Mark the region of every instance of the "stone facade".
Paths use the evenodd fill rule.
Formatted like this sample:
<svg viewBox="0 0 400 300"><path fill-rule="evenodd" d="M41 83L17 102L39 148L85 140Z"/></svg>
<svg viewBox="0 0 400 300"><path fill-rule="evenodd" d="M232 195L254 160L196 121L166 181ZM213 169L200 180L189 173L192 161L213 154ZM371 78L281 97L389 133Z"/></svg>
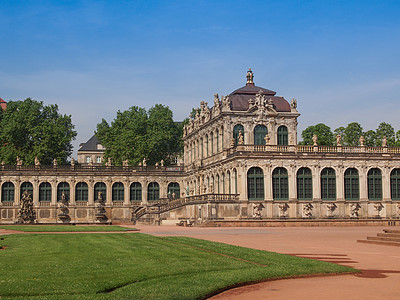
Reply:
<svg viewBox="0 0 400 300"><path fill-rule="evenodd" d="M130 166L116 167L109 164L105 166L87 161L85 157L98 155L101 151L87 154L83 148L77 165L65 166L0 166L0 223L13 223L17 221L21 203L21 195L26 189L32 196L37 223L149 222L154 223L175 223L183 219L201 222L212 220L225 221L249 221L287 220L343 222L344 220L357 222L395 220L400 219L400 148L390 148L383 142L383 147L365 147L362 141L358 147L341 146L340 136L336 147L318 146L318 137L314 137L314 146L297 146L297 102L294 98L289 102L272 91L254 86L253 74L249 69L246 86L226 96L215 95L212 108L203 100L196 115L184 128L184 151L183 166Z"/></svg>

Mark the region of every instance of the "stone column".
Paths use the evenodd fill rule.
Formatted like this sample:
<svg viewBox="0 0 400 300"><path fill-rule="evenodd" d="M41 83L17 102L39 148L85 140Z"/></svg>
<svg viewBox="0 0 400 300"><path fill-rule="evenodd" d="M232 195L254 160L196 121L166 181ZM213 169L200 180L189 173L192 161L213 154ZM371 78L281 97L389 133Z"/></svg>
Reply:
<svg viewBox="0 0 400 300"><path fill-rule="evenodd" d="M287 169L289 169L288 176L289 194L289 200L291 201L295 201L297 200L297 196L296 173L296 168L294 165Z"/></svg>
<svg viewBox="0 0 400 300"><path fill-rule="evenodd" d="M142 203L140 204L144 205L148 205L148 183L147 181L143 181L142 183L141 181L142 189Z"/></svg>
<svg viewBox="0 0 400 300"><path fill-rule="evenodd" d="M88 183L88 205L90 206L94 205L94 196L95 198L94 191L94 184L93 179L89 179L91 180L88 180L87 185Z"/></svg>
<svg viewBox="0 0 400 300"><path fill-rule="evenodd" d="M33 193L32 198L34 206L34 207L38 207L39 205L39 183L38 179L34 179L33 182Z"/></svg>
<svg viewBox="0 0 400 300"><path fill-rule="evenodd" d="M320 167L318 166L312 168L312 177L313 195L313 201L321 201L321 186L320 171Z"/></svg>
<svg viewBox="0 0 400 300"><path fill-rule="evenodd" d="M130 183L129 185L130 181L127 179L123 181L124 189L124 206L129 206L130 204Z"/></svg>
<svg viewBox="0 0 400 300"><path fill-rule="evenodd" d="M368 194L367 175L367 169L365 168L360 168L359 177L360 198L360 201L368 201Z"/></svg>
<svg viewBox="0 0 400 300"><path fill-rule="evenodd" d="M18 179L14 182L15 188L14 201L14 205L20 206L18 205L20 205L21 191L20 193L21 189L21 183L19 179Z"/></svg>
<svg viewBox="0 0 400 300"><path fill-rule="evenodd" d="M238 188L238 192L240 195L240 199L245 200L247 200L247 178L245 170L246 168L243 166L237 168L237 174L238 178L237 182Z"/></svg>
<svg viewBox="0 0 400 300"><path fill-rule="evenodd" d="M57 205L57 200L58 202L57 195L57 187L58 183L54 178L53 181L52 179L50 183L51 185L51 205L53 206Z"/></svg>
<svg viewBox="0 0 400 300"><path fill-rule="evenodd" d="M390 180L390 170L388 167L384 167L383 169L382 167L382 198L383 202L391 202Z"/></svg>
<svg viewBox="0 0 400 300"><path fill-rule="evenodd" d="M336 185L337 193L336 197L338 201L344 201L345 197L344 190L344 169L342 168L338 168L336 174Z"/></svg>
<svg viewBox="0 0 400 300"><path fill-rule="evenodd" d="M270 164L266 166L265 171L264 177L265 189L265 200L268 201L273 201L273 196L272 177L272 164L271 166Z"/></svg>
<svg viewBox="0 0 400 300"><path fill-rule="evenodd" d="M75 205L76 204L75 197L75 184L76 186L75 180L72 180L68 182L70 186L70 196L68 200L69 200L69 204L71 205Z"/></svg>
<svg viewBox="0 0 400 300"><path fill-rule="evenodd" d="M112 187L113 181L112 183L111 179L108 179L106 182L106 190L107 188L106 193L107 195L106 200L106 204L107 206L111 206L112 204Z"/></svg>

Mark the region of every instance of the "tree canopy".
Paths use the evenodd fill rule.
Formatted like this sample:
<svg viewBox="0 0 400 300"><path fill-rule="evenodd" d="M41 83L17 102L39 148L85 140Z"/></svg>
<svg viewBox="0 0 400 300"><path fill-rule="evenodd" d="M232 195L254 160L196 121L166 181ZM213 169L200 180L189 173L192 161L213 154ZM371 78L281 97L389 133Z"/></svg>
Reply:
<svg viewBox="0 0 400 300"><path fill-rule="evenodd" d="M171 158L181 152L183 145L181 141L183 127L173 121L173 113L168 107L157 103L154 107L150 108L147 113L145 109L134 106L123 112L118 111L116 117L110 125L104 119L97 125L96 136L105 148L105 162L108 158L112 158L114 165L121 165L124 160L128 160L130 164L137 165L145 158L150 165L163 160L167 163L171 163Z"/></svg>
<svg viewBox="0 0 400 300"><path fill-rule="evenodd" d="M34 164L36 156L42 164L51 164L54 158L60 163L66 163L68 158L72 152L72 146L71 142L77 135L71 120L71 116L59 114L57 105L52 105L44 106L43 102L34 100L28 98L23 101L8 101L6 111L0 110L0 160L7 164L15 164L17 156L26 164Z"/></svg>
<svg viewBox="0 0 400 300"><path fill-rule="evenodd" d="M313 145L313 139L312 139L314 134L317 135L318 139L318 145L321 145L332 146L334 142L334 137L330 127L322 123L319 123L319 124L307 127L302 133L301 136L303 140L303 141L298 144L305 145Z"/></svg>

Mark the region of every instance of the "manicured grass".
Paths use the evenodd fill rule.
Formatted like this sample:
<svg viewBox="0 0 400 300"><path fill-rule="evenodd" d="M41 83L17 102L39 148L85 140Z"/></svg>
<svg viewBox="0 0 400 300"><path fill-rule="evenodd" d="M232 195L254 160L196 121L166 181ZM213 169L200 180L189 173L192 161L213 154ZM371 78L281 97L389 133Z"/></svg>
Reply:
<svg viewBox="0 0 400 300"><path fill-rule="evenodd" d="M123 231L130 229L114 225L104 226L100 225L92 226L84 226L62 225L1 225L0 229L16 230L26 232L86 232L84 231L91 232L116 231Z"/></svg>
<svg viewBox="0 0 400 300"><path fill-rule="evenodd" d="M102 235L80 234L14 234L1 237L0 243L5 249L0 251L0 299L173 299L198 299L218 290L241 283L261 280L269 278L276 278L306 274L352 272L354 269L323 262L257 250L183 237L156 237L139 233L100 234Z"/></svg>

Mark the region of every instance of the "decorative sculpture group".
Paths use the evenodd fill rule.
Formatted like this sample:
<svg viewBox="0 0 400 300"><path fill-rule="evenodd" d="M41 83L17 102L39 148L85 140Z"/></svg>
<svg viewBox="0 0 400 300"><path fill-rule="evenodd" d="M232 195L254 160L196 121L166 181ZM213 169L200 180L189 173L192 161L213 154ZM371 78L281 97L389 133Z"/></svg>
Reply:
<svg viewBox="0 0 400 300"><path fill-rule="evenodd" d="M33 208L33 201L31 197L31 194L26 190L25 190L22 195L21 200L21 205L19 210L17 222L15 223L22 224L32 224L35 222L36 216L35 212Z"/></svg>

